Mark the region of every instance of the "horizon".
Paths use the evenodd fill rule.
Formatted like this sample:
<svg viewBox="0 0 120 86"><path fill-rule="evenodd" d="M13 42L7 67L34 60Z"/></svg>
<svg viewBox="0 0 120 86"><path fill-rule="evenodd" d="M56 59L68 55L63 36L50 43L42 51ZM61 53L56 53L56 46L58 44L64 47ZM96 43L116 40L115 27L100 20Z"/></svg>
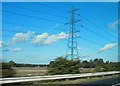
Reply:
<svg viewBox="0 0 120 86"><path fill-rule="evenodd" d="M15 62L16 64L24 64L37 65L49 65L50 61L48 64L38 64L34 63L36 64L32 63L17 63L15 61L11 60L7 62L4 63L9 63L11 61ZM86 60L81 61L81 62L86 61L90 62L90 60L94 61L96 59L101 59L102 58L96 58L94 59ZM105 59L102 59L105 64L107 62L118 63L118 62L106 61L103 60ZM54 61L56 60L51 60ZM4 61L3 60L3 62L4 62Z"/></svg>

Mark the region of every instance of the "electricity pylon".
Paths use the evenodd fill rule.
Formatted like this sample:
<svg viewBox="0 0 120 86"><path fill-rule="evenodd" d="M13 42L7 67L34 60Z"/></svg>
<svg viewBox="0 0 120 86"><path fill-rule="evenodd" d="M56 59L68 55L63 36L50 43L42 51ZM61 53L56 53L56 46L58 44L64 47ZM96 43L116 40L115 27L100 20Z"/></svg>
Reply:
<svg viewBox="0 0 120 86"><path fill-rule="evenodd" d="M77 41L78 35L77 37L77 32L79 32L79 30L76 30L75 25L76 23L82 21L80 20L76 20L75 17L75 12L79 10L80 9L75 9L73 5L72 8L69 12L66 12L71 14L70 22L66 23L65 24L65 25L69 24L70 26L68 34L69 35L68 38L68 48L66 58L73 60L74 59L78 59L79 58L78 49L78 45Z"/></svg>

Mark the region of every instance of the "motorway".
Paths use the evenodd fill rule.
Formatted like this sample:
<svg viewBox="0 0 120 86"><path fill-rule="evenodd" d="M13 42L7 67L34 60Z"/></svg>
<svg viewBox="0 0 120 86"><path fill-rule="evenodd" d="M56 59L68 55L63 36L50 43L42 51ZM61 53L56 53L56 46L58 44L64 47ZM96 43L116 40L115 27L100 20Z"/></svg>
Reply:
<svg viewBox="0 0 120 86"><path fill-rule="evenodd" d="M108 79L94 81L85 83L78 84L70 85L50 85L36 84L12 84L2 85L5 86L22 86L20 85L25 86L120 86L120 77L116 77Z"/></svg>
<svg viewBox="0 0 120 86"><path fill-rule="evenodd" d="M66 79L82 78L86 78L98 76L112 75L115 74L120 74L120 71L110 71L108 72L101 72L91 73L77 74L72 74L58 75L53 75L39 76L24 77L7 78L1 78L0 81L1 84L16 83L24 82L39 81L55 80Z"/></svg>
<svg viewBox="0 0 120 86"><path fill-rule="evenodd" d="M86 78L90 79L92 77L99 77L97 76L103 77L107 75L110 75L108 76L116 74L120 74L120 71L111 71L109 72L101 72L91 73L77 74L72 74L58 75L53 75L39 76L24 77L20 77L6 78L1 78L0 80L0 84L4 84L4 86L7 86L7 84L11 86L19 86L18 83L28 83L36 81L46 81L53 80L68 79L82 78ZM93 86L94 83L96 85L94 86L98 86L99 83L100 85L101 86L113 86L111 85L116 86L120 86L120 85L114 85L120 83L120 77L118 78L106 79L92 82L84 83L83 82L82 85L86 86L86 85L89 86ZM53 86L72 86L70 85L52 85ZM38 85L37 86L41 86L46 86L46 85ZM31 86L36 86L35 84L32 85ZM81 84L79 84L79 85L76 86L82 86L81 85ZM27 86L29 86L31 85L26 85L24 85ZM50 85L48 85L47 86L50 86L52 86ZM11 83L12 85L9 84ZM77 85L73 85L75 86Z"/></svg>
<svg viewBox="0 0 120 86"><path fill-rule="evenodd" d="M120 77L115 77L113 78L107 79L94 81L85 83L80 83L83 85L92 85L90 86L95 85L98 86L96 85L105 86L120 86Z"/></svg>
<svg viewBox="0 0 120 86"><path fill-rule="evenodd" d="M107 86L117 86L117 85L120 86L119 82L120 83L120 77L114 77L114 78L110 78L110 79L104 79L104 80L92 81L92 82L82 83L83 85L86 85L89 84L90 85L96 84L96 85L98 84L102 86L102 85L107 85ZM119 85L118 84L119 84Z"/></svg>

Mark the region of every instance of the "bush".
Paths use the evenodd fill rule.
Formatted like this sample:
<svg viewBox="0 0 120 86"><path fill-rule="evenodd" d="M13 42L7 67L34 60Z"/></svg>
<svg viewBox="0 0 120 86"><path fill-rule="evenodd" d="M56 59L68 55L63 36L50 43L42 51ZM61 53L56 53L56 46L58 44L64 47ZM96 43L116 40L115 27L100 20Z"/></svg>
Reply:
<svg viewBox="0 0 120 86"><path fill-rule="evenodd" d="M81 72L79 70L79 60L68 60L64 58L60 57L56 59L55 60L55 61L50 62L49 66L48 67L48 74L53 74L51 75L56 74L73 74Z"/></svg>
<svg viewBox="0 0 120 86"><path fill-rule="evenodd" d="M8 63L2 63L2 77L13 77L15 73L15 72L12 68L12 64Z"/></svg>

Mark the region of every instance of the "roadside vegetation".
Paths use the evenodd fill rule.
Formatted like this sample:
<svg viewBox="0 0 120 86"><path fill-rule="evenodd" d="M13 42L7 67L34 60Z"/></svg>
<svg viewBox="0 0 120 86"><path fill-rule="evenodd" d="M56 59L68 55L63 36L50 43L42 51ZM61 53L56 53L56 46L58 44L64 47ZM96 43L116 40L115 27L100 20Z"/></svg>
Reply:
<svg viewBox="0 0 120 86"><path fill-rule="evenodd" d="M77 73L75 74L80 73L79 68L80 60L68 60L64 58L60 58L60 57L56 59L55 60L55 61L50 62L49 66L48 67L48 74L53 74L51 75L56 74L73 74Z"/></svg>
<svg viewBox="0 0 120 86"><path fill-rule="evenodd" d="M2 63L2 67L1 76L0 77L13 77L15 75L15 71L12 67L14 66L14 64L10 62L8 63L4 63L6 62Z"/></svg>
<svg viewBox="0 0 120 86"><path fill-rule="evenodd" d="M0 75L0 77L6 77L23 76L33 76L46 75L50 75L67 74L77 74L82 73L97 72L114 71L120 71L120 62L110 62L108 61L104 62L103 59L99 58L94 59L89 61L85 60L86 61L82 61L78 59L73 60L69 60L61 57L56 58L53 62L52 60L47 66L46 64L44 65L27 64L20 64L13 62L15 61L5 62L0 63L2 64L2 68L1 68L0 72L3 72Z"/></svg>
<svg viewBox="0 0 120 86"><path fill-rule="evenodd" d="M120 62L116 63L118 62L110 62L108 61L104 62L103 59L99 58L97 58L93 60L87 61L88 60L82 61L81 61L78 59L72 60L68 60L64 58L60 57L56 59L54 60L56 61L51 61L49 65L48 66L48 74L53 74L51 75L56 74L73 74L77 73L90 72L98 72L113 71L119 71L120 69ZM84 70L87 69L87 71Z"/></svg>
<svg viewBox="0 0 120 86"><path fill-rule="evenodd" d="M17 77L22 76L34 76L32 75L36 76L40 75L44 75L48 72L47 71L46 69L47 65L40 65L26 64L18 64L13 61L8 61L10 62L1 62L0 73L0 77L5 77L3 78L8 77L14 77L19 76Z"/></svg>

